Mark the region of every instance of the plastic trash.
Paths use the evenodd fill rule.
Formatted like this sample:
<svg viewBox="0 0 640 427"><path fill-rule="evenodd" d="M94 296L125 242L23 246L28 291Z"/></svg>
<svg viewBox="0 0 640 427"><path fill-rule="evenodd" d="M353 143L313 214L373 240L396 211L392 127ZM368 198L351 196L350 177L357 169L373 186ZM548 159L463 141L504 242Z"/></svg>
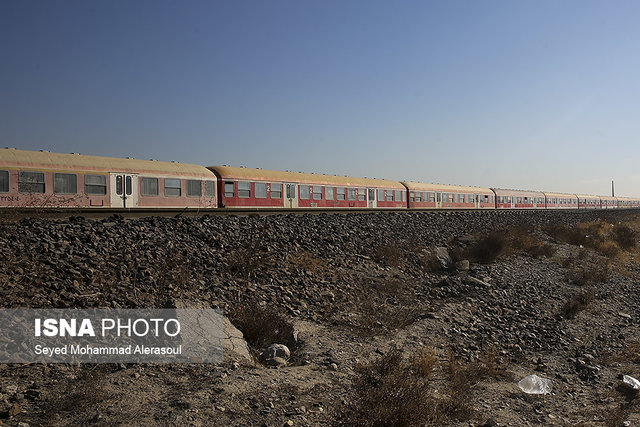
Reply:
<svg viewBox="0 0 640 427"><path fill-rule="evenodd" d="M551 393L552 388L552 384L551 380L540 377L534 374L535 375L530 375L524 378L518 382L519 388L524 392L528 394L547 394Z"/></svg>
<svg viewBox="0 0 640 427"><path fill-rule="evenodd" d="M640 381L632 377L627 375L623 375L623 382L629 387L635 390L640 390Z"/></svg>

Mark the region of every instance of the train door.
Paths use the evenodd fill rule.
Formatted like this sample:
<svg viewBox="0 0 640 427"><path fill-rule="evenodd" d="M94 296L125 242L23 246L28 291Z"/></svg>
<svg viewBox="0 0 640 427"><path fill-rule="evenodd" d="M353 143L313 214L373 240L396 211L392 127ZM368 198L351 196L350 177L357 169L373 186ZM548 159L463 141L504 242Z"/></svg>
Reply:
<svg viewBox="0 0 640 427"><path fill-rule="evenodd" d="M441 208L442 206L442 194L441 192L437 192L436 195L436 208Z"/></svg>
<svg viewBox="0 0 640 427"><path fill-rule="evenodd" d="M297 208L298 206L298 201L296 195L296 184L291 183L287 183L286 185L285 183L285 208Z"/></svg>
<svg viewBox="0 0 640 427"><path fill-rule="evenodd" d="M130 174L112 173L110 174L111 202L111 207L118 208L132 208L138 206L138 180L136 175Z"/></svg>
<svg viewBox="0 0 640 427"><path fill-rule="evenodd" d="M376 194L376 190L372 188L369 188L368 191L367 207L370 208L376 208L376 202L375 198Z"/></svg>

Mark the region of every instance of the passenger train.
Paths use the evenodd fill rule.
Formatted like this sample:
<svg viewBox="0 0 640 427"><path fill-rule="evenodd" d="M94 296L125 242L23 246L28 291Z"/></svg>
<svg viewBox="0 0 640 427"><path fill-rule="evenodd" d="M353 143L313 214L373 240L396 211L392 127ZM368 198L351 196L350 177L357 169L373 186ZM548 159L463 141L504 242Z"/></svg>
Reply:
<svg viewBox="0 0 640 427"><path fill-rule="evenodd" d="M29 151L6 148L0 150L0 207L47 208L178 209L273 209L282 208L306 210L321 209L498 209L607 209L640 207L640 198L615 197L530 191L410 182L365 178L223 166L206 167L175 162L53 153L46 151Z"/></svg>

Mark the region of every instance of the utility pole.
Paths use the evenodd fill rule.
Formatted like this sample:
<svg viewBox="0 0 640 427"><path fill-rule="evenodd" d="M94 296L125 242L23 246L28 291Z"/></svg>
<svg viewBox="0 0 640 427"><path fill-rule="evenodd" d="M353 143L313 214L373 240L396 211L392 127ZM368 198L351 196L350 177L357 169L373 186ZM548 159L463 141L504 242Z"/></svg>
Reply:
<svg viewBox="0 0 640 427"><path fill-rule="evenodd" d="M614 186L614 182L612 179L611 189L611 193L612 197L615 197Z"/></svg>

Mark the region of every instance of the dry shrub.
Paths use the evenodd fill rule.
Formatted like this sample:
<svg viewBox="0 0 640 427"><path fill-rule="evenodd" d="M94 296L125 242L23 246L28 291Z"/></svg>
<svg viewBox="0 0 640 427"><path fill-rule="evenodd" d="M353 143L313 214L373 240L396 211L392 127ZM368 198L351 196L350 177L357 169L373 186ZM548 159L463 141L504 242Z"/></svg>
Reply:
<svg viewBox="0 0 640 427"><path fill-rule="evenodd" d="M414 374L409 366L404 362L400 351L395 350L389 354L368 364L356 366L356 375L353 381L353 387L354 397L345 418L345 424L352 426L416 426L431 425L441 423L443 419L437 399L432 394L430 384Z"/></svg>
<svg viewBox="0 0 640 427"><path fill-rule="evenodd" d="M482 237L473 244L469 246L467 250L470 260L482 263L488 263L492 261L500 255L506 246L506 239L504 233L495 232Z"/></svg>
<svg viewBox="0 0 640 427"><path fill-rule="evenodd" d="M622 224L617 224L613 229L614 238L619 247L625 250L629 250L635 248L637 243L637 232L630 227Z"/></svg>
<svg viewBox="0 0 640 427"><path fill-rule="evenodd" d="M356 326L358 334L370 335L408 326L413 323L419 318L421 313L414 300L415 296L409 282L397 280L361 280L355 290L355 295L351 294L351 300L343 310L355 315L351 322L356 321L352 326Z"/></svg>
<svg viewBox="0 0 640 427"><path fill-rule="evenodd" d="M261 350L275 343L284 344L293 349L295 342L293 342L294 332L293 326L282 315L275 311L255 304L251 304L243 306L236 306L229 311L229 319L243 334L245 339L255 355Z"/></svg>
<svg viewBox="0 0 640 427"><path fill-rule="evenodd" d="M619 351L615 353L611 353L604 356L601 360L603 364L608 365L615 363L632 362L630 363L640 364L640 337L634 341L627 344L624 348Z"/></svg>
<svg viewBox="0 0 640 427"><path fill-rule="evenodd" d="M288 265L292 265L311 273L317 273L322 265L322 261L314 257L311 252L304 250L299 250L293 254L288 256Z"/></svg>
<svg viewBox="0 0 640 427"><path fill-rule="evenodd" d="M427 254L423 254L419 257L418 262L421 269L426 272L432 272L437 273L443 271L442 265L440 261L435 254L431 253Z"/></svg>
<svg viewBox="0 0 640 427"><path fill-rule="evenodd" d="M398 267L402 266L403 262L403 257L402 250L399 245L392 243L381 245L376 247L374 251L374 256L377 261L391 267Z"/></svg>
<svg viewBox="0 0 640 427"><path fill-rule="evenodd" d="M438 360L433 349L429 349L422 347L419 351L413 358L411 362L411 366L413 370L419 375L426 377L431 377L437 364Z"/></svg>
<svg viewBox="0 0 640 427"><path fill-rule="evenodd" d="M580 245L594 250L610 258L615 258L623 250L631 250L636 247L637 239L637 232L629 226L620 224L613 226L605 221L582 222L573 227L562 224L555 224L545 227L545 231L554 238L560 241L574 245Z"/></svg>
<svg viewBox="0 0 640 427"><path fill-rule="evenodd" d="M620 249L616 242L607 240L600 242L594 247L596 251L609 258L614 258L620 253Z"/></svg>
<svg viewBox="0 0 640 427"><path fill-rule="evenodd" d="M260 238L256 239L250 239L240 246L231 250L226 258L227 263L226 268L229 273L248 279L256 276L257 273L261 272L264 268L269 256L259 245Z"/></svg>
<svg viewBox="0 0 640 427"><path fill-rule="evenodd" d="M588 291L575 295L566 301L563 306L561 310L561 315L566 319L574 319L578 313L584 310L593 302L595 298L595 294L591 291Z"/></svg>
<svg viewBox="0 0 640 427"><path fill-rule="evenodd" d="M398 350L366 365L357 365L355 378L352 384L354 397L345 418L347 425L362 426L411 426L440 425L451 420L467 421L473 414L471 406L473 394L473 386L481 379L499 373L494 351L487 351L480 360L466 364L457 362L450 351L448 360L441 365L444 374L443 378L434 378L434 370L438 365L434 350L423 348L406 363Z"/></svg>
<svg viewBox="0 0 640 427"><path fill-rule="evenodd" d="M555 251L552 246L544 242L539 238L533 234L533 230L527 228L523 226L511 228L508 232L508 247L509 251L519 253L525 253L537 258L544 257L549 257L553 255Z"/></svg>
<svg viewBox="0 0 640 427"><path fill-rule="evenodd" d="M112 397L106 390L109 365L97 365L86 368L81 368L82 370L76 377L69 380L62 386L58 389L56 394L50 399L42 403L42 423L45 425L52 422L55 418L55 414L76 413L88 412L90 408L103 405L105 401Z"/></svg>
<svg viewBox="0 0 640 427"><path fill-rule="evenodd" d="M582 268L580 266L574 265L571 271L567 273L566 278L575 284L582 286L606 284L608 282L610 273L610 268L609 264L603 261L600 261L588 267Z"/></svg>

